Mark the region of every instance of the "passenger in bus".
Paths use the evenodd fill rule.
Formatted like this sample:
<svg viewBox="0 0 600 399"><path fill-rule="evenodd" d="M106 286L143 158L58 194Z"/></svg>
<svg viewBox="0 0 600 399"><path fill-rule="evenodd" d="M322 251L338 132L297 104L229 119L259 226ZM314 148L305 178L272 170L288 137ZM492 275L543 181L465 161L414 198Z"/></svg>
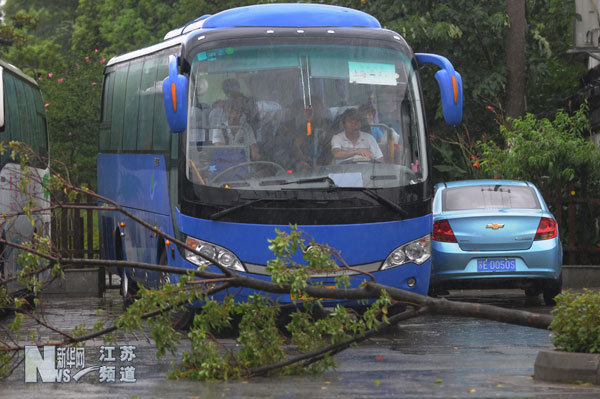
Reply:
<svg viewBox="0 0 600 399"><path fill-rule="evenodd" d="M221 127L211 129L210 135L213 145L244 145L248 147L250 154L250 159L255 161L260 159L258 148L254 132L252 128L247 121L246 115L243 111L243 104L240 98L229 102L224 105L225 120Z"/></svg>
<svg viewBox="0 0 600 399"><path fill-rule="evenodd" d="M379 120L380 121L393 128L396 132L401 132L401 125L400 121L401 115L401 104L403 103L404 99L403 89L399 86L382 86L378 88L377 95L377 108Z"/></svg>
<svg viewBox="0 0 600 399"><path fill-rule="evenodd" d="M223 81L222 86L223 92L227 98L226 102L237 102L240 106L240 110L246 115L247 121L254 131L258 130L260 117L258 107L256 102L253 98L245 96L242 92L240 84L238 80L234 78L230 78Z"/></svg>
<svg viewBox="0 0 600 399"><path fill-rule="evenodd" d="M209 115L209 125L213 128L224 125L226 122L225 110L229 104L235 103L236 106L244 116L245 120L256 133L259 125L259 113L257 104L253 99L246 96L241 92L240 84L238 80L234 78L224 79L222 83L222 90L226 98L213 102Z"/></svg>
<svg viewBox="0 0 600 399"><path fill-rule="evenodd" d="M322 99L318 96L313 96L310 108L311 109L305 110L305 120L308 114L310 118L311 130L311 135L308 135L305 128L305 134L302 138L304 142L310 141L313 154L316 158L316 163L320 165L325 165L331 163L331 139L335 132L330 131L332 122L323 103ZM306 144L303 142L304 148L306 148ZM305 139L310 138L310 140Z"/></svg>
<svg viewBox="0 0 600 399"><path fill-rule="evenodd" d="M373 136L378 143L382 143L385 133L380 126L374 126L374 122L376 114L376 110L373 105L369 103L364 103L359 108L359 112L361 116L363 124L363 129L366 131L370 131Z"/></svg>
<svg viewBox="0 0 600 399"><path fill-rule="evenodd" d="M302 101L296 100L289 106L285 108L285 114L282 121L276 128L271 130L268 135L263 134L263 146L264 154L268 156L270 160L280 165L287 170L295 171L308 168L310 163L307 160L308 155L300 153L296 145L296 136L301 134L303 124L304 122L304 135L306 135L306 125L302 113Z"/></svg>
<svg viewBox="0 0 600 399"><path fill-rule="evenodd" d="M359 112L361 115L363 123L363 129L370 132L380 146L384 150L386 161L393 163L397 163L400 159L400 154L402 154L402 142L401 137L393 128L383 124L375 123L376 109L370 102L359 106Z"/></svg>
<svg viewBox="0 0 600 399"><path fill-rule="evenodd" d="M357 160L373 160L379 162L383 162L383 155L379 146L371 134L367 133L361 131L361 118L358 109L354 108L350 108L343 112L341 117L344 129L345 130L333 136L331 140L332 155L336 164L342 163L348 161Z"/></svg>
<svg viewBox="0 0 600 399"><path fill-rule="evenodd" d="M320 164L319 159L324 151L330 156L331 152L330 146L331 136L327 134L330 122L325 113L325 108L320 97L316 96L312 96L310 104L299 103L298 121L293 142L294 150L298 163L305 169L312 166L316 163Z"/></svg>
<svg viewBox="0 0 600 399"><path fill-rule="evenodd" d="M326 146L330 158L331 155L330 144L331 136L327 137L327 130L329 122L325 115L323 103L319 97L313 96L310 105L304 105L304 100L295 100L287 109L285 121L281 126L277 133L269 142L270 153L273 157L273 161L281 165L288 170L297 171L309 169L318 163L317 159L322 149Z"/></svg>
<svg viewBox="0 0 600 399"><path fill-rule="evenodd" d="M198 146L202 146L204 144L208 144L207 136L206 135L208 132L207 128L209 124L208 117L209 108L208 104L202 102L202 98L208 89L208 81L203 78L196 80L194 87L194 92L195 94L190 109L190 113L188 133L188 140L190 143L194 143Z"/></svg>

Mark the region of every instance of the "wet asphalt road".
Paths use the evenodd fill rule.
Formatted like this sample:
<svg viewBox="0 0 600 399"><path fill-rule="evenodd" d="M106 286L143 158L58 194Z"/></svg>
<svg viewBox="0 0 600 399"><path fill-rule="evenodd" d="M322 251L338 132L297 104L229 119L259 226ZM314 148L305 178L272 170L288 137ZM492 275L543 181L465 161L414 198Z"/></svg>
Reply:
<svg viewBox="0 0 600 399"><path fill-rule="evenodd" d="M548 331L460 317L437 315L412 319L394 328L386 334L343 352L336 357L339 364L337 368L320 375L252 379L243 381L211 382L173 381L165 378L172 356L156 360L151 338L144 332L116 335L115 362L101 361L101 338L86 344L85 367L101 365L114 366L115 382L101 381L99 371L90 372L77 382L59 383L24 383L24 365L20 364L9 378L0 382L0 397L43 398L119 397L260 398L312 398L316 397L393 398L600 398L600 386L554 384L535 381L532 377L535 358L539 350L553 348ZM58 328L84 323L90 327L98 318L97 309L103 309L104 314L118 314L122 308L116 292L110 291L106 298L47 298L44 303L48 311L47 320ZM478 302L538 312L549 312L551 308L543 305L543 299L526 299L521 291L513 290L495 291L452 291L448 299ZM128 361L119 361L119 346L134 346L135 358ZM44 338L59 339L58 334L39 330ZM129 374L120 374L121 367L133 367L135 371ZM20 341L31 344L25 333ZM135 382L119 382L123 376L125 381L135 378ZM234 345L232 340L224 340L225 344Z"/></svg>

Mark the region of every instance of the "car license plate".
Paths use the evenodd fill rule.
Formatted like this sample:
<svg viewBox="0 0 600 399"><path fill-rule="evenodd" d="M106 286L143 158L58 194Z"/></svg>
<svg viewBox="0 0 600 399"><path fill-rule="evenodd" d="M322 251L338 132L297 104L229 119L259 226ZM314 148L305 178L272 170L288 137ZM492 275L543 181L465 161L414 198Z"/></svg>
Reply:
<svg viewBox="0 0 600 399"><path fill-rule="evenodd" d="M508 271L516 271L516 259L512 258L508 258L502 259L495 258L491 259L477 259L477 268L478 272Z"/></svg>

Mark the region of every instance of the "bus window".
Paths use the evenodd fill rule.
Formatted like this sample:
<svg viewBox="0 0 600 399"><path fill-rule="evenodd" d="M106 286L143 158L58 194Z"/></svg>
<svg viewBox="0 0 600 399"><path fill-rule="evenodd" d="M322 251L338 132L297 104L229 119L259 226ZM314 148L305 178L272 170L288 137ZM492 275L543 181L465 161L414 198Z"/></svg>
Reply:
<svg viewBox="0 0 600 399"><path fill-rule="evenodd" d="M123 137L125 107L127 74L128 72L128 64L126 66L116 70L115 75L114 91L112 105L112 111L110 143L110 149L122 151L123 147L122 139Z"/></svg>
<svg viewBox="0 0 600 399"><path fill-rule="evenodd" d="M155 120L153 130L153 151L168 151L172 135L170 133L162 98L162 84L158 84L155 91L154 110L154 116ZM162 77L168 75L168 58L166 55L158 57L157 77Z"/></svg>
<svg viewBox="0 0 600 399"><path fill-rule="evenodd" d="M112 105L115 75L114 71L110 72L105 75L103 89L102 113L99 136L99 147L100 151L110 150L111 144L112 128L111 130L112 122Z"/></svg>
<svg viewBox="0 0 600 399"><path fill-rule="evenodd" d="M136 144L138 132L138 111L140 99L140 84L143 64L141 62L131 63L128 72L125 99L125 108L123 134L123 151L131 151L136 149Z"/></svg>
<svg viewBox="0 0 600 399"><path fill-rule="evenodd" d="M145 61L143 66L140 90L140 100L138 120L139 127L138 129L137 150L147 151L152 149L153 143L154 107L154 102L157 95L156 91L157 87L155 83L157 80L157 72L158 58L153 58ZM162 93L159 99L162 99Z"/></svg>
<svg viewBox="0 0 600 399"><path fill-rule="evenodd" d="M21 119L19 116L19 109L17 101L6 101L6 106L7 112L5 117L7 129L7 139L12 140L20 140L21 123ZM18 94L15 85L15 79L9 74L5 74L4 82L5 94L6 98L16 99Z"/></svg>

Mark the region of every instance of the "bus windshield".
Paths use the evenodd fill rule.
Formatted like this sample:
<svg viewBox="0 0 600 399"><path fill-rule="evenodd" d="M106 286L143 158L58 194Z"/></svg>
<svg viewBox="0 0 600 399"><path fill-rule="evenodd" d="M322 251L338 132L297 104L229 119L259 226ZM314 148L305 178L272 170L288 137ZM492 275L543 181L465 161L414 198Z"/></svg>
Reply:
<svg viewBox="0 0 600 399"><path fill-rule="evenodd" d="M274 44L201 49L187 58L191 63L188 122L185 141L186 178L194 184L241 190L279 190L341 187L388 188L414 184L427 178L427 161L422 105L416 75L411 63L411 54L392 49L375 47L369 42L369 46L316 44L306 45Z"/></svg>

